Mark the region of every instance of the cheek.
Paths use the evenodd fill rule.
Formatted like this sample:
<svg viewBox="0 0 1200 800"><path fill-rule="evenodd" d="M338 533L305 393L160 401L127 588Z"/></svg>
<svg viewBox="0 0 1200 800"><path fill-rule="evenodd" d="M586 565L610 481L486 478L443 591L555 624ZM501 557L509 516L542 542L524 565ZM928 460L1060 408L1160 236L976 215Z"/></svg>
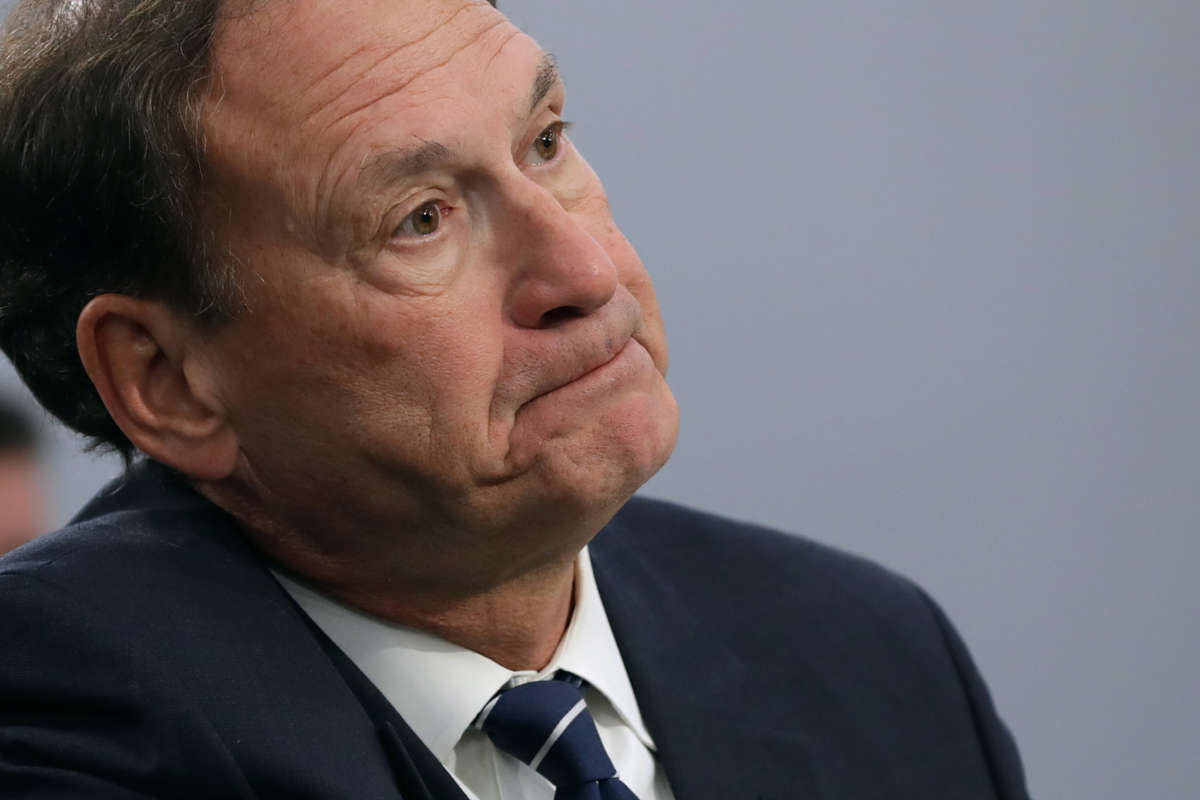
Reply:
<svg viewBox="0 0 1200 800"><path fill-rule="evenodd" d="M311 326L291 333L274 331L245 344L257 357L245 358L227 380L232 383L230 416L246 454L259 466L319 459L351 470L365 462L414 475L456 476L488 447L488 414L500 359L499 348L484 337L465 338L455 332L470 329L465 320L435 314L420 325L408 325L410 315L392 308L387 315L367 304L357 318Z"/></svg>
<svg viewBox="0 0 1200 800"><path fill-rule="evenodd" d="M314 288L310 295L327 300L300 320L292 316L291 330L277 329L270 338L293 338L285 345L287 357L279 368L294 379L314 383L320 395L338 397L348 411L371 417L391 415L436 428L452 424L461 427L488 405L502 358L502 338L487 321L499 317L489 307L486 292L459 291L436 297L396 296L360 282L340 292Z"/></svg>

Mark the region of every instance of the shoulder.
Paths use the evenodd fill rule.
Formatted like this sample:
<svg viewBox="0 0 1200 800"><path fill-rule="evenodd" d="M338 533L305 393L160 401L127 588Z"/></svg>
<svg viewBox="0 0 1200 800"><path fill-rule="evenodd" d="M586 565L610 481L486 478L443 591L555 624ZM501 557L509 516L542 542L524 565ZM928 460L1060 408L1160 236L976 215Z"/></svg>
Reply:
<svg viewBox="0 0 1200 800"><path fill-rule="evenodd" d="M140 650L136 660L180 676L194 675L219 664L221 648L244 648L247 642L272 641L279 632L304 633L303 623L262 559L243 538L231 518L161 467L144 463L107 487L65 528L34 541L0 559L0 616L20 615L24 624L44 634L17 638L3 629L7 647L32 652L36 644L56 650L42 655L68 657L85 646L108 647L130 656Z"/></svg>
<svg viewBox="0 0 1200 800"><path fill-rule="evenodd" d="M65 528L35 540L0 559L0 575L16 585L24 582L59 587L65 594L86 596L88 605L121 604L121 598L132 598L148 615L154 608L146 599L169 594L180 594L202 582L206 591L211 590L211 576L232 570L235 575L264 574L258 560L229 517L160 466L141 463L103 489Z"/></svg>
<svg viewBox="0 0 1200 800"><path fill-rule="evenodd" d="M671 604L703 628L708 642L721 644L767 682L816 682L858 704L880 685L880 679L914 687L925 703L953 703L962 700L960 671L954 657L957 642L937 607L914 582L870 561L802 537L657 501L632 502L597 539L590 553L609 615L629 619L628 626L639 624L637 614L625 615L626 597L644 594L656 600L639 604L641 615L656 613L654 608Z"/></svg>
<svg viewBox="0 0 1200 800"><path fill-rule="evenodd" d="M65 528L34 541L0 559L0 615L12 621L0 631L7 651L23 653L31 663L40 660L56 668L84 661L121 661L136 672L158 669L161 674L185 676L205 650L196 643L203 641L214 649L243 642L252 620L268 618L255 626L264 631L292 613L269 573L224 514L160 468L143 464L105 489ZM251 618L243 612L250 606L259 612Z"/></svg>
<svg viewBox="0 0 1200 800"><path fill-rule="evenodd" d="M0 609L21 603L24 616L69 617L73 626L91 625L93 635L55 636L47 640L72 648L84 641L123 642L127 648L139 644L149 647L157 659L171 658L167 644L188 635L228 638L236 628L229 621L244 618L239 609L251 604L260 609L277 592L268 571L225 514L161 468L143 464L107 487L65 528L34 541L0 559ZM287 610L283 603L275 603L275 615Z"/></svg>
<svg viewBox="0 0 1200 800"><path fill-rule="evenodd" d="M915 614L918 618L931 619L928 597L913 581L870 560L821 543L807 537L658 500L639 498L631 500L594 542L604 558L615 551L630 554L657 572L663 580L680 583L708 598L723 593L766 608L811 608L843 615L867 614L900 617Z"/></svg>
<svg viewBox="0 0 1200 800"><path fill-rule="evenodd" d="M62 787L62 796L100 796L101 777L122 788L156 796L235 796L248 783L278 786L280 796L302 794L343 771L347 752L373 753L378 744L373 728L301 613L224 513L160 470L137 471L102 494L69 526L0 559L0 753L0 783L19 778L39 787ZM359 756L362 772L346 780L358 787L349 793L371 796L385 766L379 758ZM336 796L328 786L311 796ZM46 762L59 765L53 774L45 773ZM327 743L328 731L336 731L336 744Z"/></svg>
<svg viewBox="0 0 1200 800"><path fill-rule="evenodd" d="M866 573L875 577L896 576L868 560L820 543L805 536L688 507L667 501L637 496L630 500L615 517L609 528L612 534L622 538L621 546L644 547L649 550L667 548L674 550L711 551L737 553L749 559L786 557L788 564Z"/></svg>
<svg viewBox="0 0 1200 800"><path fill-rule="evenodd" d="M189 514L164 502L131 502L130 490L145 490L144 480L135 485L115 484L92 504L97 513L87 514L60 531L44 536L0 559L0 645L7 656L0 663L0 784L7 780L49 794L103 796L163 793L165 764L193 763L208 777L193 781L198 793L221 791L222 747L207 724L204 697L186 688L189 677L180 667L188 638L205 637L207 624L193 599L204 596L189 579L188 531L195 527L179 523Z"/></svg>
<svg viewBox="0 0 1200 800"><path fill-rule="evenodd" d="M942 788L953 794L954 779L978 787L977 776L987 774L1001 797L1026 797L1019 756L964 645L937 604L911 580L868 560L799 536L655 500L635 499L596 537L590 550L604 601L616 628L634 636L651 629L641 640L672 638L672 629L692 624L704 633L694 639L702 644L670 655L675 665L710 664L716 652L727 652L754 677L742 699L744 712L788 730L802 720L821 720L813 734L842 766L834 768L838 780L851 787L872 774L897 786L912 786L909 760L930 758L941 767ZM664 609L677 609L669 626L659 625Z"/></svg>

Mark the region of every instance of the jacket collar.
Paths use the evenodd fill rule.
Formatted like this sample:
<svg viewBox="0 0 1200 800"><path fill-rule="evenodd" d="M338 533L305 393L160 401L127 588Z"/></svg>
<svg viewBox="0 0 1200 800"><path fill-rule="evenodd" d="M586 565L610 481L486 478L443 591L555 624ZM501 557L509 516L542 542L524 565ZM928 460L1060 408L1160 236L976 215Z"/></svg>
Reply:
<svg viewBox="0 0 1200 800"><path fill-rule="evenodd" d="M374 686L339 648L317 627L270 574L266 560L249 545L231 518L192 489L186 480L161 465L148 461L135 464L124 475L112 482L81 510L74 521L82 522L137 513L166 519L146 528L159 538L165 537L195 555L195 569L212 571L224 580L230 580L230 568L236 566L240 591L253 598L256 607L275 608L285 614L292 612L309 631L372 722L402 800L467 800L455 781ZM279 666L286 669L294 652L279 652ZM308 690L320 694L329 686L304 686ZM186 524L177 523L181 514L186 518Z"/></svg>
<svg viewBox="0 0 1200 800"><path fill-rule="evenodd" d="M812 736L804 734L801 723L787 730L764 730L752 707L767 701L772 688L755 685L752 669L696 618L670 567L670 553L646 559L639 541L646 532L634 530L618 515L590 546L593 573L648 731L653 738L677 798L726 796L779 800L790 797L828 797L812 754ZM466 800L458 785L371 682L301 611L293 605L374 723L404 800ZM227 517L166 468L150 463L138 465L90 502L75 520L83 520L132 509L190 510L194 515L213 514L212 522L204 524L206 546L219 548L230 561L257 559L269 583L283 596L288 596L267 573L266 565L239 536ZM803 687L785 687L794 694Z"/></svg>

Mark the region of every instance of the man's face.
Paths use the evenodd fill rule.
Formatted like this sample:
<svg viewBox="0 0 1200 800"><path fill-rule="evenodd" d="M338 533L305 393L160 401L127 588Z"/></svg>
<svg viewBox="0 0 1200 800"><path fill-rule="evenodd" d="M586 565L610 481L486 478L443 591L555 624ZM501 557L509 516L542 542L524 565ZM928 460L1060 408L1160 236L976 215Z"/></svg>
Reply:
<svg viewBox="0 0 1200 800"><path fill-rule="evenodd" d="M215 226L238 261L251 310L218 332L208 346L219 392L243 450L238 475L294 527L327 525L329 512L354 521L358 534L407 523L453 531L512 529L606 518L666 461L677 434L677 408L664 379L668 357L658 306L643 264L614 224L599 180L562 132L564 89L545 53L485 2L468 0L296 1L264 4L252 14L225 20L216 37L214 96L206 116Z"/></svg>

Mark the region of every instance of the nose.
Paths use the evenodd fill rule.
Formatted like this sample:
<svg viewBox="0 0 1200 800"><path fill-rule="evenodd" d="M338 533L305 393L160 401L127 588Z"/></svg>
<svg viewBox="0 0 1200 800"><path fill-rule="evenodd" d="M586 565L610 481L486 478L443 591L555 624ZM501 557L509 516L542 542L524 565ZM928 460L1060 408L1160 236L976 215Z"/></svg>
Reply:
<svg viewBox="0 0 1200 800"><path fill-rule="evenodd" d="M501 223L506 227L504 260L512 269L508 295L508 314L517 325L527 328L550 328L572 319L589 315L605 305L615 294L618 284L617 271L608 254L590 233L543 187L526 183L509 198L507 220Z"/></svg>

